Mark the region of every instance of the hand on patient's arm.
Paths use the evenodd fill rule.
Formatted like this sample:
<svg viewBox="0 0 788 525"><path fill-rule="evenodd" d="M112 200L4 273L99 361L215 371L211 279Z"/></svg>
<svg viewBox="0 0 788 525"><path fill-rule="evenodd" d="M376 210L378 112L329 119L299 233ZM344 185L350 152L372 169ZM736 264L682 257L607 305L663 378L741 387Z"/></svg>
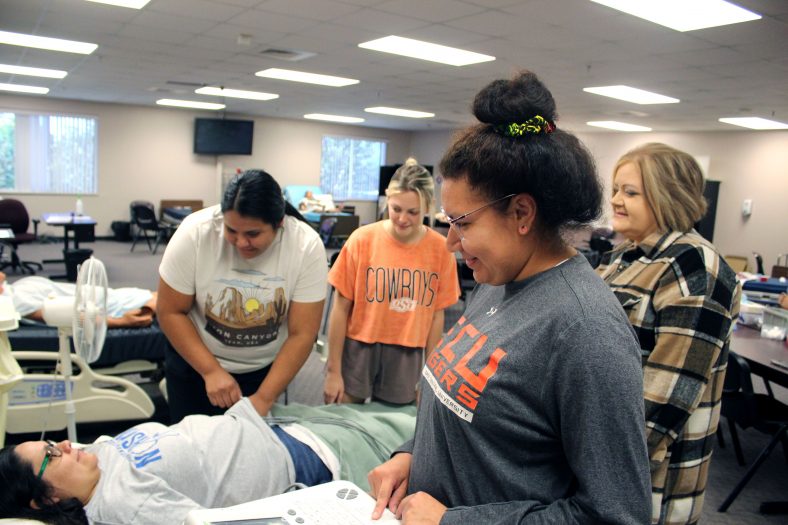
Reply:
<svg viewBox="0 0 788 525"><path fill-rule="evenodd" d="M371 488L371 494L376 500L376 504L371 519L376 520L380 518L385 508L387 508L396 514L400 503L406 495L412 459L412 453L398 453L394 457L371 471L368 475L368 481Z"/></svg>
<svg viewBox="0 0 788 525"><path fill-rule="evenodd" d="M207 395L212 405L223 408L229 408L239 400L242 396L240 387L234 377L222 368L219 367L203 376Z"/></svg>
<svg viewBox="0 0 788 525"><path fill-rule="evenodd" d="M402 525L439 525L440 522L447 508L434 498L425 492L418 492L408 496L403 499L396 512L396 517L402 520Z"/></svg>

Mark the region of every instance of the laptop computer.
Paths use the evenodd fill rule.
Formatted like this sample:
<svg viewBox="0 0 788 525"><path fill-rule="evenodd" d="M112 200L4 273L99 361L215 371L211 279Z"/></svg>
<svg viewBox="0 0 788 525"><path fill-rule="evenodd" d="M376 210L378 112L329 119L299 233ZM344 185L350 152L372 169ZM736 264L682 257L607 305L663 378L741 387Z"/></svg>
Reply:
<svg viewBox="0 0 788 525"><path fill-rule="evenodd" d="M183 525L383 525L393 525L401 523L388 509L380 519L373 521L371 515L375 505L375 500L358 486L348 481L334 481L328 483L286 493L230 507L215 509L203 509L190 512Z"/></svg>

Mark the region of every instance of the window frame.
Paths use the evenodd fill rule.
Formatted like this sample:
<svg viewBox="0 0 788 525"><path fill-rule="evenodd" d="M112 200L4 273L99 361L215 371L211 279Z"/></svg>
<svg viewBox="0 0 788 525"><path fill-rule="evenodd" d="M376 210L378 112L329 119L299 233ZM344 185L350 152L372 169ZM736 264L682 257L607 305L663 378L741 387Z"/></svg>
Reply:
<svg viewBox="0 0 788 525"><path fill-rule="evenodd" d="M0 114L9 114L28 116L44 116L48 118L57 117L88 119L92 120L94 129L92 162L94 179L92 185L92 191L52 191L51 187L46 191L36 191L31 189L30 176L25 177L26 185L25 189L18 189L18 180L16 172L18 165L15 160L14 165L15 188L0 188L0 192L10 195L62 196L83 196L87 195L92 196L98 195L100 190L99 186L100 182L98 157L100 126L99 115L58 111L34 110L0 106ZM17 129L15 120L14 129L14 148L16 149L19 143L16 135ZM51 140L51 130L50 134L48 140ZM46 170L51 169L49 165Z"/></svg>
<svg viewBox="0 0 788 525"><path fill-rule="evenodd" d="M320 180L320 186L323 191L333 195L335 201L349 201L376 202L380 199L378 192L379 188L380 166L386 165L389 141L388 139L376 137L370 137L324 133L321 138ZM324 183L324 171L323 167L325 139L331 139L348 140L353 142L358 141L381 143L382 150L380 156L378 169L374 176L374 185L367 180L369 186L368 191L372 194L367 197L354 196L350 191L348 196L339 196L335 194L334 187L328 187ZM350 167L353 167L351 162Z"/></svg>

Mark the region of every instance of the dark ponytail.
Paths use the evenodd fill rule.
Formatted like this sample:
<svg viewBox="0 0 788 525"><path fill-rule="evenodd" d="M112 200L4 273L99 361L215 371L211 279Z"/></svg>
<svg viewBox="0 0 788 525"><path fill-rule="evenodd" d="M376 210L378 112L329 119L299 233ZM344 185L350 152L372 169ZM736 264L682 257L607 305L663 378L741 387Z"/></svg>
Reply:
<svg viewBox="0 0 788 525"><path fill-rule="evenodd" d="M602 214L602 189L591 154L575 136L555 126L557 115L555 102L550 92L533 72L525 71L510 80L495 80L477 94L473 103L473 112L480 123L465 130L458 135L441 161L440 169L444 178L452 179L465 178L469 185L490 200L512 193L526 193L531 195L537 204L539 225L548 234L557 234L560 229L592 222ZM518 134L506 132L510 125L521 129L534 122L544 123L537 130ZM504 209L509 202L502 202L498 209Z"/></svg>
<svg viewBox="0 0 788 525"><path fill-rule="evenodd" d="M88 521L81 502L77 499L73 498L52 503L52 487L47 482L35 475L32 465L16 454L14 446L9 446L0 450L0 507L0 518L32 519L53 525L87 525ZM31 502L35 502L37 509L30 507Z"/></svg>
<svg viewBox="0 0 788 525"><path fill-rule="evenodd" d="M272 176L263 170L247 170L232 179L225 190L221 204L221 212L235 211L242 216L258 219L272 226L276 226L281 222L285 215L290 215L302 221L307 222L303 216L289 203L285 200L280 186Z"/></svg>

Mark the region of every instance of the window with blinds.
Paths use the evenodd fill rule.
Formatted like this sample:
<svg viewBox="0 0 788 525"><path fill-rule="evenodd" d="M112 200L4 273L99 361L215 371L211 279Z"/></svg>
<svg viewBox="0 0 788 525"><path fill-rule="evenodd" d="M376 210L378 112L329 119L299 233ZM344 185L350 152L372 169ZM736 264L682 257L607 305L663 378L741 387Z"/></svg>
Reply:
<svg viewBox="0 0 788 525"><path fill-rule="evenodd" d="M386 142L382 140L332 136L324 136L322 142L320 185L323 191L333 196L334 201L355 200L378 200L378 185L380 166L385 163L386 153Z"/></svg>
<svg viewBox="0 0 788 525"><path fill-rule="evenodd" d="M5 192L71 194L96 194L98 190L97 163L97 119L93 117L13 112L0 112L0 190Z"/></svg>

